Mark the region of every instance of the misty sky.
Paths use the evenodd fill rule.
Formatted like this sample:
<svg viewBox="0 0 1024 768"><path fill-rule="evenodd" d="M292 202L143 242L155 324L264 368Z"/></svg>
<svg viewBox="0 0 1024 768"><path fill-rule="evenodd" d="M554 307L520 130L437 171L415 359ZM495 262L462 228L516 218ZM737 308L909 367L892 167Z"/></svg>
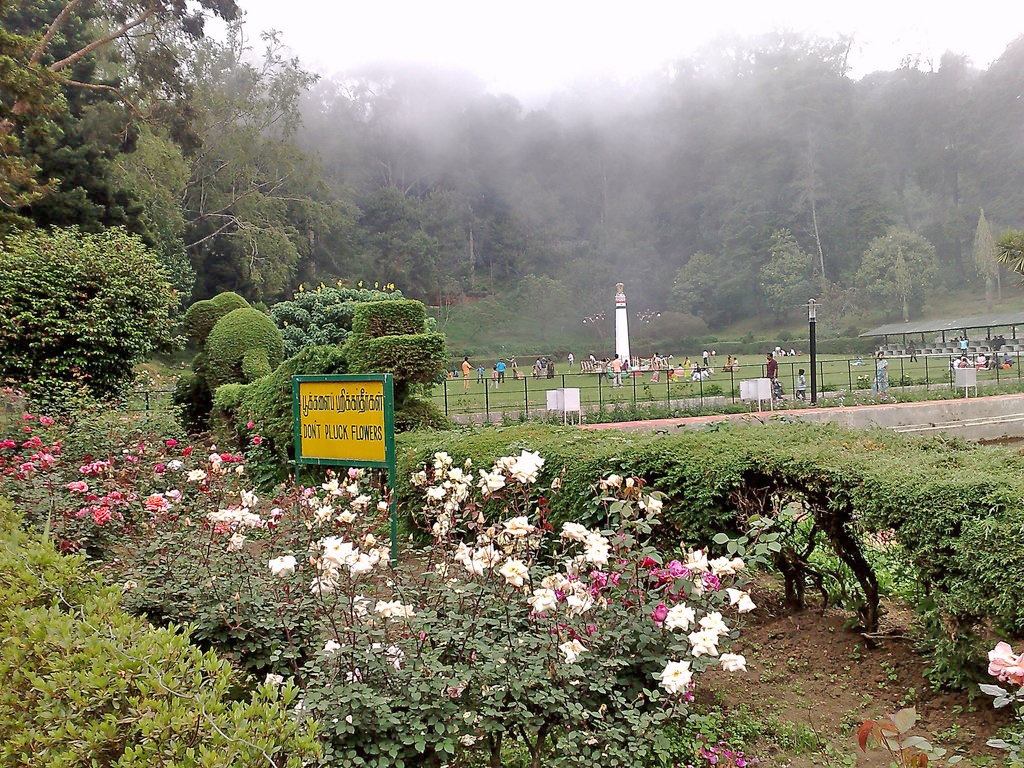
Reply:
<svg viewBox="0 0 1024 768"><path fill-rule="evenodd" d="M242 0L253 37L258 29L278 28L308 68L329 75L380 61L410 62L466 70L480 77L493 92L507 92L530 102L581 79L610 74L624 79L651 71L674 58L693 53L722 36L750 36L780 28L824 35L852 34L855 41L851 62L855 76L895 67L907 53L919 53L936 60L946 49L968 54L976 65L985 67L1024 29L1018 3L1011 0L975 0L969 4L913 0L774 0L618 0L362 0Z"/></svg>

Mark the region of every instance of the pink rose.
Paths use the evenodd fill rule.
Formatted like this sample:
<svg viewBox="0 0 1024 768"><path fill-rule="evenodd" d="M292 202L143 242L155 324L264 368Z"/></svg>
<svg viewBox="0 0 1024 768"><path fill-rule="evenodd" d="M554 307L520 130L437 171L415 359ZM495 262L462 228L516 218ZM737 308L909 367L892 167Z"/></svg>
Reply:
<svg viewBox="0 0 1024 768"><path fill-rule="evenodd" d="M108 507L99 506L93 509L93 516L94 522L98 525L102 525L108 522L111 518L111 513Z"/></svg>
<svg viewBox="0 0 1024 768"><path fill-rule="evenodd" d="M165 512L169 507L169 503L165 497L161 494L152 494L145 500L145 507L148 511L155 512Z"/></svg>
<svg viewBox="0 0 1024 768"><path fill-rule="evenodd" d="M67 484L67 489L72 493L84 493L88 492L89 488L87 483L83 481L74 481Z"/></svg>
<svg viewBox="0 0 1024 768"><path fill-rule="evenodd" d="M250 422L247 422L246 427L249 429L253 429L255 425L256 424L252 421L248 421Z"/></svg>
<svg viewBox="0 0 1024 768"><path fill-rule="evenodd" d="M159 463L153 467L155 473L164 473L167 467L163 464Z"/></svg>
<svg viewBox="0 0 1024 768"><path fill-rule="evenodd" d="M257 446L261 444L263 439L262 437L257 435L252 438L252 444L257 445Z"/></svg>
<svg viewBox="0 0 1024 768"><path fill-rule="evenodd" d="M667 565L667 569L671 577L675 579L681 578L687 575L688 571L684 565L678 560L672 560Z"/></svg>
<svg viewBox="0 0 1024 768"><path fill-rule="evenodd" d="M177 446L178 442L179 441L172 439L170 439L165 441L165 445L168 447L173 447Z"/></svg>
<svg viewBox="0 0 1024 768"><path fill-rule="evenodd" d="M39 419L39 423L44 426L50 426L54 423L54 419L50 417L45 416L41 416Z"/></svg>
<svg viewBox="0 0 1024 768"><path fill-rule="evenodd" d="M1010 670L1013 670L1019 674L1021 661L1019 657L1013 653L1011 646L1005 642L999 642L989 653L989 662L988 673L1002 681L1008 680L1010 675Z"/></svg>
<svg viewBox="0 0 1024 768"><path fill-rule="evenodd" d="M656 624L661 625L665 620L667 618L668 610L667 606L663 603L659 603L652 613L651 615Z"/></svg>
<svg viewBox="0 0 1024 768"><path fill-rule="evenodd" d="M351 466L348 470L348 477L353 480L359 478L359 469Z"/></svg>

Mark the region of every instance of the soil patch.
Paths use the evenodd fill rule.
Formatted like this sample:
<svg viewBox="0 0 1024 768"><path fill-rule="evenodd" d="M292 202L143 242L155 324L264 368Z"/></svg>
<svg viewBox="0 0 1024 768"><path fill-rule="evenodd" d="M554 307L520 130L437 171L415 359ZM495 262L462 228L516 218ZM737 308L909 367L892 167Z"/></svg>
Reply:
<svg viewBox="0 0 1024 768"><path fill-rule="evenodd" d="M757 756L763 765L808 768L826 765L888 766L887 752L877 751L865 757L856 751L855 734L860 723L913 705L921 716L913 732L932 742L968 759L960 765L1002 765L1004 753L986 747L985 741L1012 721L1009 712L993 710L989 696L976 696L972 702L967 691L939 693L932 690L924 676L925 660L913 651L911 636L914 613L897 604L888 603L880 632L888 637L872 645L858 633L843 628L849 614L836 610L809 610L792 615L781 608L778 592L769 586L755 592L756 618L745 628L734 652L745 654L749 669L742 678L718 671L701 678L710 686L710 695L735 717L758 720L765 734L759 739Z"/></svg>

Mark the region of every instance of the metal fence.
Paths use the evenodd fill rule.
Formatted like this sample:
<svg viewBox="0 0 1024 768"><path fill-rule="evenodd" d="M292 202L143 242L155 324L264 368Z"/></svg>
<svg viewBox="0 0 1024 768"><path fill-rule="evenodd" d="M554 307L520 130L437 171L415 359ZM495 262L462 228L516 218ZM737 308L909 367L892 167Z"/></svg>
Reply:
<svg viewBox="0 0 1024 768"><path fill-rule="evenodd" d="M125 409L130 412L143 412L167 410L173 406L172 400L173 390L153 389L130 391L124 402Z"/></svg>
<svg viewBox="0 0 1024 768"><path fill-rule="evenodd" d="M490 376L446 379L433 390L433 401L447 416L489 419L494 415L546 412L548 390L560 387L580 388L581 408L587 411L619 406L711 407L740 402L740 381L766 376L766 363L734 365L730 371L717 367L707 379L693 380L691 374L668 376L666 371L622 374L622 386L616 386L608 374L572 372L539 377L527 374L517 379L508 370L502 382L493 382ZM920 356L913 360L909 357L888 357L889 389L913 388L927 389L951 387L953 382L952 362L960 356ZM875 375L874 357L819 359L817 380L820 397L828 398L839 391L853 394L870 392ZM799 370L804 368L807 384L806 398L810 397L810 363L805 359L779 358L778 380L783 384L784 398L791 401L796 397ZM978 370L979 388L1021 381L1021 352L1010 353L1011 367ZM1005 356L998 353L998 359L1001 364Z"/></svg>

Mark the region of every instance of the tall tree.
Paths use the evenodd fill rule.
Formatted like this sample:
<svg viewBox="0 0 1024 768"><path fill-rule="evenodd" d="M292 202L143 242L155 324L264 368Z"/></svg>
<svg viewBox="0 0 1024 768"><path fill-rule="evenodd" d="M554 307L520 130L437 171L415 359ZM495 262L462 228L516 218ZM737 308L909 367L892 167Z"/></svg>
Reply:
<svg viewBox="0 0 1024 768"><path fill-rule="evenodd" d="M980 209L978 222L975 233L972 250L974 263L980 277L984 280L986 305L991 305L994 291L998 291L998 299L1002 299L1001 284L995 239L985 216L984 209Z"/></svg>
<svg viewBox="0 0 1024 768"><path fill-rule="evenodd" d="M897 306L904 321L909 321L912 310L917 311L933 279L936 266L935 247L924 238L911 232L894 228L885 235L877 238L870 243L862 258L862 262L857 274L857 283L864 296L876 302L871 308L881 309L884 315L892 315L893 303Z"/></svg>
<svg viewBox="0 0 1024 768"><path fill-rule="evenodd" d="M801 249L790 230L782 229L773 233L770 239L768 258L761 270L761 282L766 304L776 316L781 318L794 313L815 293L815 287L820 288L820 283L814 280L814 258Z"/></svg>

